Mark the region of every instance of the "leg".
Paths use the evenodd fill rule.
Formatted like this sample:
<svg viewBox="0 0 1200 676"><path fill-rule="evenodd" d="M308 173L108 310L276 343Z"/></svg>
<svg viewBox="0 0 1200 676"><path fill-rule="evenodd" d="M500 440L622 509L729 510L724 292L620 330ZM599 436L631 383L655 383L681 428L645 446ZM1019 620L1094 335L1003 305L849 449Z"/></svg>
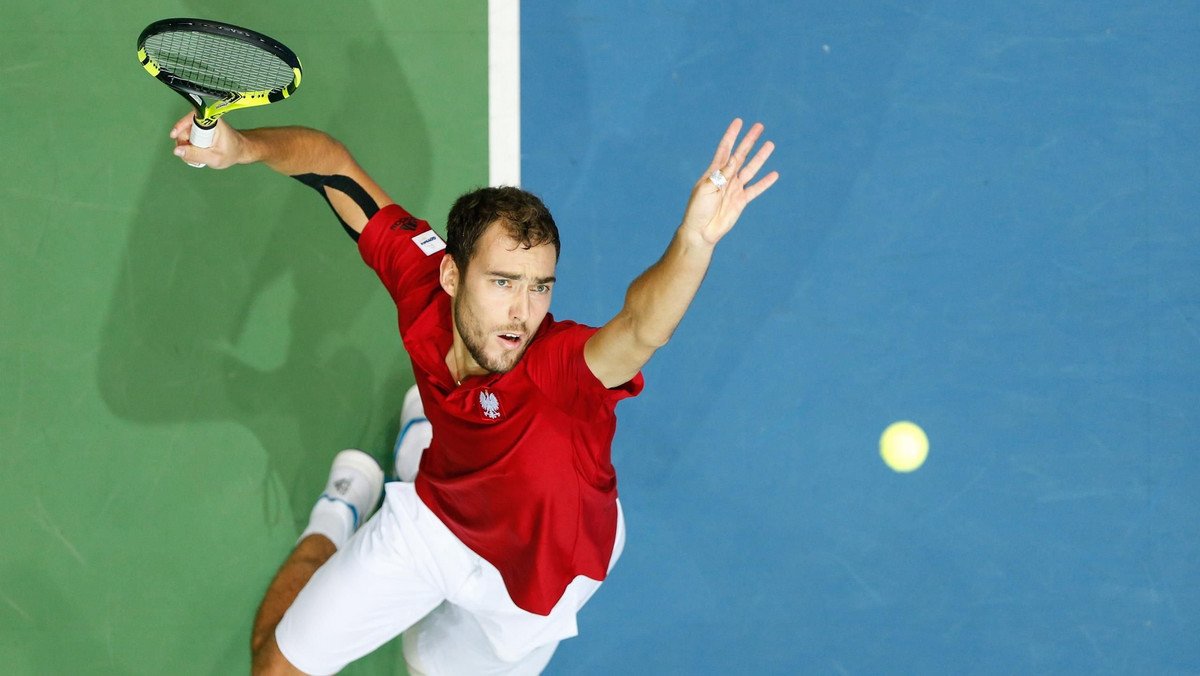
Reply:
<svg viewBox="0 0 1200 676"><path fill-rule="evenodd" d="M474 676L537 676L547 666L559 643L557 639L540 645L519 657L501 657L476 616L459 606L449 603L444 603L402 634L403 655L410 676L452 676L458 674L470 674Z"/></svg>
<svg viewBox="0 0 1200 676"><path fill-rule="evenodd" d="M577 635L576 615L602 583L580 576L573 580L549 616L539 616L520 609L511 600L498 570L466 548L448 530L442 537L449 539L473 561L473 572L442 604L406 631L403 636L403 652L410 673L414 676L438 676L460 674L479 676L533 676L541 673L551 659L560 640ZM617 507L617 534L609 566L610 571L622 553L625 541L624 519L619 501Z"/></svg>
<svg viewBox="0 0 1200 676"><path fill-rule="evenodd" d="M428 447L432 438L432 427L424 413L418 389L414 384L406 393L401 411L400 430L393 452L394 467L393 476L402 481L410 482L414 480L419 468L419 463L424 452Z"/></svg>
<svg viewBox="0 0 1200 676"><path fill-rule="evenodd" d="M325 491L312 510L309 523L299 542L271 582L256 615L251 637L252 671L257 674L301 674L288 662L279 650L274 637L276 627L299 593L318 569L332 556L376 506L382 491L382 471L375 460L361 451L347 450L338 454L333 463Z"/></svg>
<svg viewBox="0 0 1200 676"><path fill-rule="evenodd" d="M412 484L389 482L382 508L312 574L263 643L262 662L267 665L276 652L300 672L319 675L333 674L400 634L443 601L447 589L460 586L467 567L439 555L439 544L428 541L416 509L420 501Z"/></svg>
<svg viewBox="0 0 1200 676"><path fill-rule="evenodd" d="M275 641L275 629L286 611L290 607L301 590L320 566L324 564L337 550L330 538L317 534L312 534L301 540L284 563L272 581L256 614L251 639L252 661L252 674L302 674L285 660Z"/></svg>

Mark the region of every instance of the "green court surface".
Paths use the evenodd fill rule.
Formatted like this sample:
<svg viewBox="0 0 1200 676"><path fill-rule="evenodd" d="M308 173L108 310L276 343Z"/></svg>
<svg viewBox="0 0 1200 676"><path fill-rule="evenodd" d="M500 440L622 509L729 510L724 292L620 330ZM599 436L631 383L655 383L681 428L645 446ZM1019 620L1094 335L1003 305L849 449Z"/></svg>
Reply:
<svg viewBox="0 0 1200 676"><path fill-rule="evenodd" d="M220 172L187 168L170 154L169 126L189 109L181 98L145 74L135 59L137 34L149 22L174 15L213 18L261 30L293 47L305 65L303 84L292 100L229 116L236 126L299 124L326 129L345 142L394 198L441 229L450 202L464 189L487 182L487 4L482 0L448 0L435 5L356 0L337 2L84 4L55 1L48 4L6 3L0 10L0 146L4 222L0 239L0 674L226 674L247 672L249 625L266 584L296 539L335 452L354 446L386 459L396 430L399 402L411 379L389 299L317 194L260 166ZM403 673L394 644L346 671L353 674Z"/></svg>

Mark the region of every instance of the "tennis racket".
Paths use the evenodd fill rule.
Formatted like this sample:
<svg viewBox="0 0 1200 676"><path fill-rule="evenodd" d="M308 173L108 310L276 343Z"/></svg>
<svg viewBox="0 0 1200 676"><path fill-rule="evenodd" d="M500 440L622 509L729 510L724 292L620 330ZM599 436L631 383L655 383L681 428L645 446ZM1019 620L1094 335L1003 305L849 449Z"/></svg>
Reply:
<svg viewBox="0 0 1200 676"><path fill-rule="evenodd" d="M138 57L145 70L189 101L196 108L189 143L200 148L211 147L218 119L230 111L277 102L291 96L300 84L302 71L299 59L291 50L276 40L251 30L219 22L199 19L176 18L157 21L146 27L138 38Z"/></svg>

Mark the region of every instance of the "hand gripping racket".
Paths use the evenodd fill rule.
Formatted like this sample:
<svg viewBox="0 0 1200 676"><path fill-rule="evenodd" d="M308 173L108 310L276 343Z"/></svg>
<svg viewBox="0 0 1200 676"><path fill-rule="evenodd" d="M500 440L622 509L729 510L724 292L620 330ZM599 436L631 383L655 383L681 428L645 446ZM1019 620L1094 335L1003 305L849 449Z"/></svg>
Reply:
<svg viewBox="0 0 1200 676"><path fill-rule="evenodd" d="M138 57L146 71L188 100L196 108L189 143L200 148L210 148L218 119L232 110L268 104L288 98L300 84L302 71L299 59L291 50L276 40L251 30L210 20L177 18L154 22L144 29L138 39Z"/></svg>

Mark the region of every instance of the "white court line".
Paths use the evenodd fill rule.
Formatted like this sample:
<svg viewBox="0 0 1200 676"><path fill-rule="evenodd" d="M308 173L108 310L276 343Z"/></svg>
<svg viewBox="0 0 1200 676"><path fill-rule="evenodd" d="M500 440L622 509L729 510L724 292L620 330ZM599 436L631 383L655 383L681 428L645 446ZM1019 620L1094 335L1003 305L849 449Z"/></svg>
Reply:
<svg viewBox="0 0 1200 676"><path fill-rule="evenodd" d="M520 123L520 0L489 0L488 9L489 137L489 184L519 186L521 162Z"/></svg>

